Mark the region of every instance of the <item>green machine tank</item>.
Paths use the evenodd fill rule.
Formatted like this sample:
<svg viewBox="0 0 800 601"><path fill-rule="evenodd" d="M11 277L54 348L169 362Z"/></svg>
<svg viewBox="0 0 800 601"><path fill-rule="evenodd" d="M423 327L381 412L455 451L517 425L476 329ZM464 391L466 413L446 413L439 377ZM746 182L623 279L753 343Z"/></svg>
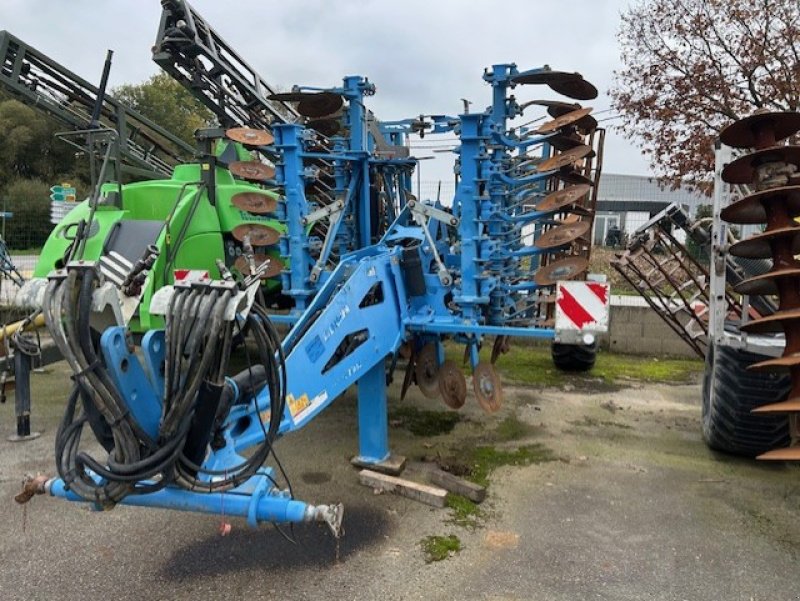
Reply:
<svg viewBox="0 0 800 601"><path fill-rule="evenodd" d="M286 227L274 216L278 195L255 184L235 179L229 170L214 160L176 166L170 179L145 181L127 184L103 183L94 211L89 199L77 204L56 227L45 244L31 280L21 290L17 303L38 306L36 299L50 273L62 267L77 241L82 226L85 232L81 251L72 255L72 260L99 261L105 277L120 286L139 260L154 248L157 255L142 286L139 307L129 322L133 330L140 331L161 326L160 318L149 315L151 297L159 288L173 283L175 275L191 271L207 271L211 278L220 278L219 260L233 272L249 273L246 249L251 248L259 263L270 258L268 269L262 276L266 295L273 298L280 294L280 272L284 267L277 244Z"/></svg>

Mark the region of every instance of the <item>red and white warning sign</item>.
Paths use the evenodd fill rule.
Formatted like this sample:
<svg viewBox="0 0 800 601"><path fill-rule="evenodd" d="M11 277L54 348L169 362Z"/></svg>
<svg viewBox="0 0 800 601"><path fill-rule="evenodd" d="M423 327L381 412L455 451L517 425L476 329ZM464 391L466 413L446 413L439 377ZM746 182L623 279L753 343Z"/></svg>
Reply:
<svg viewBox="0 0 800 601"><path fill-rule="evenodd" d="M555 321L555 330L560 331L568 330L594 332L592 333L606 332L608 328L610 297L610 287L609 283L576 281L557 282L557 293Z"/></svg>

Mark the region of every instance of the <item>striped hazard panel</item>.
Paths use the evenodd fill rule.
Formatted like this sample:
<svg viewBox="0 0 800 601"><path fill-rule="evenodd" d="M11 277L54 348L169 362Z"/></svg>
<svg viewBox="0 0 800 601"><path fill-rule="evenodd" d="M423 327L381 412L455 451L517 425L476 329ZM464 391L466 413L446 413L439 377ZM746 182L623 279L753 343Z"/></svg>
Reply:
<svg viewBox="0 0 800 601"><path fill-rule="evenodd" d="M133 268L133 264L123 256L113 250L100 258L100 270L107 280L111 281L119 288L127 276Z"/></svg>
<svg viewBox="0 0 800 601"><path fill-rule="evenodd" d="M608 327L610 292L609 283L573 281L558 282L557 287L556 315L555 326L556 330L575 330L597 332L606 332Z"/></svg>

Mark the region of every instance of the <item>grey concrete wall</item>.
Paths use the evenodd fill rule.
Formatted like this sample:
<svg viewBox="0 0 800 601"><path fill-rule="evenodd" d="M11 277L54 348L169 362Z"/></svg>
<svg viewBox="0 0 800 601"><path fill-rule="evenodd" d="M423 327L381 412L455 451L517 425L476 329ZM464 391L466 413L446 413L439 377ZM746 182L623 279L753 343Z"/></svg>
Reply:
<svg viewBox="0 0 800 601"><path fill-rule="evenodd" d="M668 355L689 357L694 358L698 356L650 307L612 306L610 316L609 333L601 341L601 347L617 352L641 355L655 356Z"/></svg>

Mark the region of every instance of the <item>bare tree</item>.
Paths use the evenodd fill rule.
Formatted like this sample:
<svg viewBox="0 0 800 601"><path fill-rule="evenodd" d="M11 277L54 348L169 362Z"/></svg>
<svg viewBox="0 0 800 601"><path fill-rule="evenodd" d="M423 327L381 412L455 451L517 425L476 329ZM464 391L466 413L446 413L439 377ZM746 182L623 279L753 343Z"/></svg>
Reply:
<svg viewBox="0 0 800 601"><path fill-rule="evenodd" d="M623 13L618 36L624 68L615 73L615 83L610 91L613 107L621 112L623 120L620 128L626 136L639 144L657 174L675 184L687 182L706 189L713 167L713 141L722 127L761 108L772 110L797 110L800 105L800 2L796 0L642 0Z"/></svg>

